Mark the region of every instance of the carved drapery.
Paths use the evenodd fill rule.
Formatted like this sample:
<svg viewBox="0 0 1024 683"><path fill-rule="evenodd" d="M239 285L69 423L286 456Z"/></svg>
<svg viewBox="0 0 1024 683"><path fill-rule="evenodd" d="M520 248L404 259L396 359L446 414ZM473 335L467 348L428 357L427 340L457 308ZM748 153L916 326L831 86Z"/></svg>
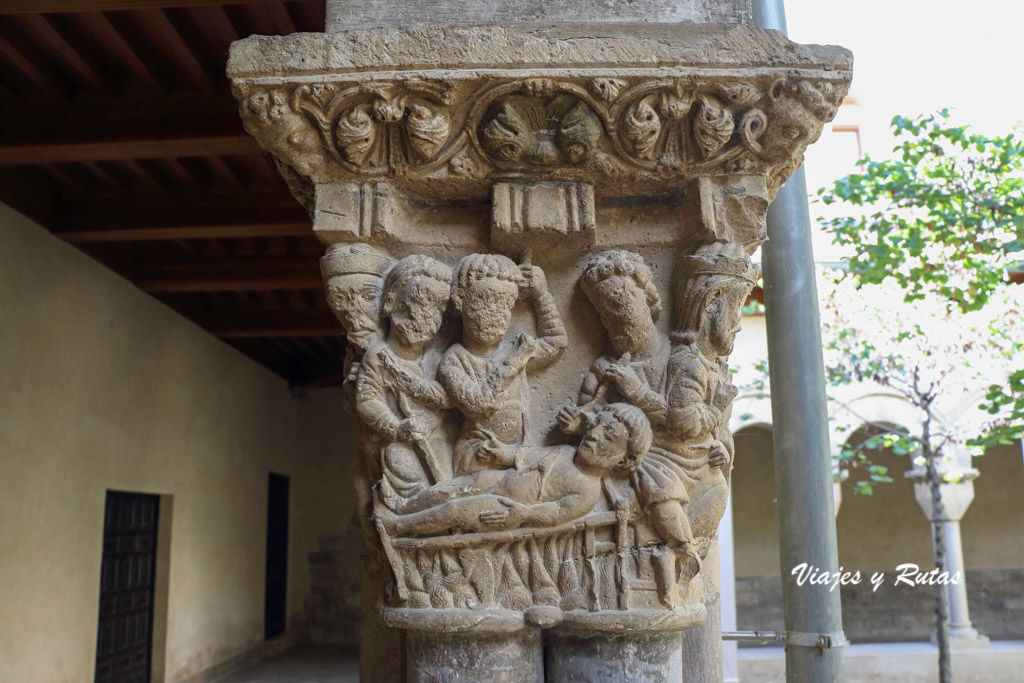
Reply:
<svg viewBox="0 0 1024 683"><path fill-rule="evenodd" d="M758 276L749 256L764 239L767 204L840 105L850 79L850 56L841 49L797 46L771 30L670 27L671 41L624 33L594 45L584 40L495 27L371 31L242 41L234 46L229 71L245 127L277 161L328 248L322 262L327 294L349 338L346 391L364 426L357 482L365 525L391 573L379 601L387 623L404 628L488 632L563 625L599 630L659 631L687 629L703 620L710 576L701 570L725 507L733 450L728 421L734 390L727 365L743 304ZM388 44L384 57L367 47Z"/></svg>

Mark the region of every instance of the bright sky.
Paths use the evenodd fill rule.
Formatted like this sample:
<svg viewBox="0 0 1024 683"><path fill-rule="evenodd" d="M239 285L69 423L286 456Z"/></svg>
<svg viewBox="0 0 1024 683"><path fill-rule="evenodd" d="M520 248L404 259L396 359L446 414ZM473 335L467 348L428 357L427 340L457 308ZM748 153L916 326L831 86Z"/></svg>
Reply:
<svg viewBox="0 0 1024 683"><path fill-rule="evenodd" d="M958 117L989 132L1007 129L1024 118L1024 77L1021 72L1024 62L1021 29L1024 24L1024 4L1016 0L975 0L955 2L948 0L861 0L842 2L835 0L785 0L789 35L795 42L843 45L854 52L854 80L851 92L865 108L885 110L890 115L924 113L945 107L957 110Z"/></svg>
<svg viewBox="0 0 1024 683"><path fill-rule="evenodd" d="M1024 3L1019 0L976 0L956 2L949 0L785 0L789 37L796 42L841 45L854 53L854 77L850 95L857 105L842 107L835 123L859 126L861 151L879 159L887 156L894 145L887 126L896 113L911 116L951 108L954 123L967 124L987 134L1004 134L1024 118L1024 38ZM856 135L833 132L827 127L818 143L808 148L805 165L810 193L855 170L854 163L858 155ZM843 254L826 235L814 230L815 258L820 261L840 260ZM828 211L827 207L811 203L812 219Z"/></svg>

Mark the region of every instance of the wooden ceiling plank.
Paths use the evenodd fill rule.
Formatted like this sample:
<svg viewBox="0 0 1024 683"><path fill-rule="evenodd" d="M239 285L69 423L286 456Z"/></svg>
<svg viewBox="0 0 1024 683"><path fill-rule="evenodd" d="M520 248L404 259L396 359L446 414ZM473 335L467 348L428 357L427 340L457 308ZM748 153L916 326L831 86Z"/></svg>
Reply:
<svg viewBox="0 0 1024 683"><path fill-rule="evenodd" d="M237 239L255 236L266 236L275 237L283 235L308 234L312 228L307 224L271 223L262 224L175 226L97 229L73 231L55 231L56 235L67 242L75 244L140 241L165 241L207 239Z"/></svg>
<svg viewBox="0 0 1024 683"><path fill-rule="evenodd" d="M0 132L0 165L155 158L200 157L216 154L245 155L262 153L254 138L244 132L233 101L224 96L209 97L195 94L183 94L167 98L137 97L61 106L26 105L5 108L3 128Z"/></svg>
<svg viewBox="0 0 1024 683"><path fill-rule="evenodd" d="M43 46L47 54L57 58L72 71L77 79L103 94L110 95L112 91L110 85L103 80L96 65L65 39L59 30L44 15L26 15L19 18L24 30Z"/></svg>
<svg viewBox="0 0 1024 683"><path fill-rule="evenodd" d="M44 97L58 101L63 101L65 97L64 93L56 86L50 76L44 73L34 61L26 57L19 49L3 36L0 36L0 54L10 61L33 85Z"/></svg>
<svg viewBox="0 0 1024 683"><path fill-rule="evenodd" d="M214 81L166 14L160 9L144 9L136 12L142 23L149 31L151 38L156 41L160 49L160 53L168 56L186 72L189 81L200 91L211 93L215 91Z"/></svg>
<svg viewBox="0 0 1024 683"><path fill-rule="evenodd" d="M222 6L215 6L192 8L186 10L199 31L203 34L212 48L219 52L224 52L226 62L226 52L231 43L239 38L239 34Z"/></svg>
<svg viewBox="0 0 1024 683"><path fill-rule="evenodd" d="M340 326L326 307L322 309L310 310L233 310L229 308L219 309L210 315L208 324L197 321L212 334L223 339L231 338L306 337L316 338L325 335L338 334Z"/></svg>
<svg viewBox="0 0 1024 683"><path fill-rule="evenodd" d="M239 190L243 188L243 184L222 158L218 156L208 156L203 159L211 169L215 177L219 180L221 184L231 189Z"/></svg>
<svg viewBox="0 0 1024 683"><path fill-rule="evenodd" d="M191 189L199 188L199 183L178 158L167 158L159 160L163 165L170 169L171 174L179 180L185 186Z"/></svg>
<svg viewBox="0 0 1024 683"><path fill-rule="evenodd" d="M140 185L151 190L157 190L161 188L161 185L156 178L137 161L129 159L122 162L136 179Z"/></svg>
<svg viewBox="0 0 1024 683"><path fill-rule="evenodd" d="M276 4L268 4L262 8L276 25L281 35L288 35L296 32L296 27L283 2Z"/></svg>
<svg viewBox="0 0 1024 683"><path fill-rule="evenodd" d="M146 292L190 292L213 291L312 289L320 289L322 285L318 264L315 259L248 259L228 258L224 259L206 259L173 263L144 263L136 264L138 274L134 279L137 286Z"/></svg>
<svg viewBox="0 0 1024 683"><path fill-rule="evenodd" d="M86 186L77 178L71 173L57 165L49 164L43 164L42 168L64 188L77 192L82 192L86 191Z"/></svg>
<svg viewBox="0 0 1024 683"><path fill-rule="evenodd" d="M187 239L224 239L296 236L320 244L313 235L308 214L286 193L269 193L259 192L210 193L206 192L170 192L153 197L124 193L106 196L96 195L81 199L68 199L62 202L51 227L56 235L71 243L145 241ZM102 169L94 164L88 165L102 173Z"/></svg>
<svg viewBox="0 0 1024 683"><path fill-rule="evenodd" d="M281 1L279 0L0 0L0 14L29 14L59 12L67 13L149 9L154 8L181 7L200 7L216 5L255 4Z"/></svg>
<svg viewBox="0 0 1024 683"><path fill-rule="evenodd" d="M81 29L88 32L102 42L105 47L116 57L119 65L125 68L136 82L158 92L163 92L163 88L152 71L139 56L116 27L112 24L106 16L99 12L85 12L74 15L74 19Z"/></svg>
<svg viewBox="0 0 1024 683"><path fill-rule="evenodd" d="M90 161L85 161L80 164L86 169L102 184L112 188L123 189L122 184L107 171L97 164Z"/></svg>
<svg viewBox="0 0 1024 683"><path fill-rule="evenodd" d="M162 159L204 155L209 154L225 155L250 153L259 148L253 139L247 136L226 134L206 136L184 136L174 138L152 139L90 141L49 144L15 144L0 147L0 165L17 165L47 163L66 163L127 160L132 159Z"/></svg>

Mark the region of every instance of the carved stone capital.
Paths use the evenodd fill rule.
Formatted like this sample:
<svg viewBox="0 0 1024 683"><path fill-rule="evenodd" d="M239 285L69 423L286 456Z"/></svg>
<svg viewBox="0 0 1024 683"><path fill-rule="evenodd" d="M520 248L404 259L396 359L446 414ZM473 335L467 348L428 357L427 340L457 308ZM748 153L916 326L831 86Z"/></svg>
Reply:
<svg viewBox="0 0 1024 683"><path fill-rule="evenodd" d="M233 44L228 70L246 129L285 165L317 184L386 179L416 196L439 199L486 199L495 176L591 183L601 197L663 196L679 191L695 176L734 174L764 175L770 196L796 168L805 148L834 116L850 82L851 56L842 48L796 45L775 31L733 26L611 26L600 40L576 34L572 26L376 29L330 34L300 34L276 38L254 36Z"/></svg>
<svg viewBox="0 0 1024 683"><path fill-rule="evenodd" d="M329 246L322 262L328 299L348 337L346 393L362 421L360 497L364 528L375 533L390 573L379 603L386 624L421 631L494 634L541 628L640 633L684 630L704 621L716 580L712 546L726 504L734 449L728 423L735 391L727 364L744 303L759 274L748 257L766 237L765 218L769 200L834 114L850 82L850 54L839 48L796 45L777 32L741 27L678 24L592 27L540 26L374 29L332 34L250 38L233 44L228 71L246 128L277 161L293 192L314 215L314 232Z"/></svg>

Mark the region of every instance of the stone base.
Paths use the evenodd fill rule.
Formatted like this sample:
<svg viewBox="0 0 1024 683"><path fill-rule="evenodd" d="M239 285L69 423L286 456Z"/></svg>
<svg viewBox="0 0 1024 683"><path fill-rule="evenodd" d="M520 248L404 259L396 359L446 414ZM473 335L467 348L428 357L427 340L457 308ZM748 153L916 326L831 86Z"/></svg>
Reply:
<svg viewBox="0 0 1024 683"><path fill-rule="evenodd" d="M543 649L540 629L527 629L516 632L493 635L473 635L409 630L406 634L407 683L435 683L441 681L476 681L485 680L495 683L542 683L544 679Z"/></svg>
<svg viewBox="0 0 1024 683"><path fill-rule="evenodd" d="M547 682L552 683L583 681L614 681L624 683L657 683L682 680L682 640L679 632L619 635L604 633L569 631L560 632L554 631L548 633L545 653Z"/></svg>

